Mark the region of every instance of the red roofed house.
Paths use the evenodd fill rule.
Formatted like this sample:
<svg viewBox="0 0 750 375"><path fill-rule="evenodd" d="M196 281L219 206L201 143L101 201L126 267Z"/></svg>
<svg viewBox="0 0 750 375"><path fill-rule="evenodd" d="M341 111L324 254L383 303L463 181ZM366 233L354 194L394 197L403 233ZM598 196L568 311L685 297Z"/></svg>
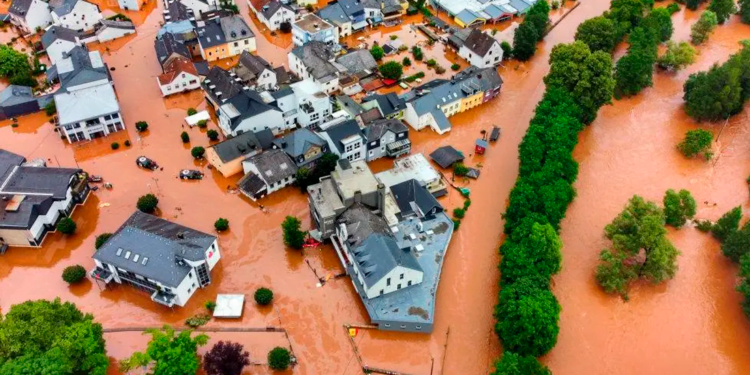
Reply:
<svg viewBox="0 0 750 375"><path fill-rule="evenodd" d="M200 88L200 79L197 71L193 63L190 59L180 56L178 56L164 65L164 73L157 77L157 82L164 97L173 94Z"/></svg>
<svg viewBox="0 0 750 375"><path fill-rule="evenodd" d="M295 13L292 8L284 4L277 0L246 0L250 8L260 21L271 31L279 30L282 23L290 23L289 28L295 20Z"/></svg>

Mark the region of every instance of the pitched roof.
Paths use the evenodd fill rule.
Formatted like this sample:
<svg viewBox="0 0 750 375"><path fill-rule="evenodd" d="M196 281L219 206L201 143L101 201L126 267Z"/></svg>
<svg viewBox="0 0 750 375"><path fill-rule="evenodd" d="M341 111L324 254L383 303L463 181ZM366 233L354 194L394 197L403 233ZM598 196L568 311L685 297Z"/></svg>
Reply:
<svg viewBox="0 0 750 375"><path fill-rule="evenodd" d="M24 103L36 100L33 95L31 87L15 85L10 85L1 91L0 92L0 108L6 107L10 107L15 105ZM0 152L4 152L1 149Z"/></svg>
<svg viewBox="0 0 750 375"><path fill-rule="evenodd" d="M212 19L210 20L204 21L204 26L197 28L198 37L200 45L204 48L209 48L227 43L224 32L222 28L220 19Z"/></svg>
<svg viewBox="0 0 750 375"><path fill-rule="evenodd" d="M382 119L380 120L376 120L372 122L363 130L366 137L367 142L378 140L389 131L394 132L392 133L397 134L409 131L405 124L401 121L396 119Z"/></svg>
<svg viewBox="0 0 750 375"><path fill-rule="evenodd" d="M9 13L13 14L18 16L25 17L32 4L34 0L13 0L9 8Z"/></svg>
<svg viewBox="0 0 750 375"><path fill-rule="evenodd" d="M280 109L265 103L257 92L250 90L242 90L240 93L230 98L221 106L221 110L228 114L231 120L230 129L235 130L243 120L254 117L260 114L270 111L280 111Z"/></svg>
<svg viewBox="0 0 750 375"><path fill-rule="evenodd" d="M66 28L56 25L52 25L44 33L41 38L42 45L46 49L53 43L57 40L64 40L76 43L77 39L80 35L78 31Z"/></svg>
<svg viewBox="0 0 750 375"><path fill-rule="evenodd" d="M270 19L280 10L285 9L290 12L294 12L291 8L277 0L267 2L264 6L262 6L259 10L266 19Z"/></svg>
<svg viewBox="0 0 750 375"><path fill-rule="evenodd" d="M248 80L256 79L265 69L273 70L272 66L268 62L258 55L254 55L244 50L240 56L236 69L239 76L245 76L241 78Z"/></svg>
<svg viewBox="0 0 750 375"><path fill-rule="evenodd" d="M347 120L339 124L330 127L323 131L331 140L334 146L338 150L340 154L344 153L345 148L342 141L350 137L363 134L355 120Z"/></svg>
<svg viewBox="0 0 750 375"><path fill-rule="evenodd" d="M340 0L337 2L341 5L342 9L347 16L351 18L360 13L364 12L364 7L361 1L357 0Z"/></svg>
<svg viewBox="0 0 750 375"><path fill-rule="evenodd" d="M164 14L164 18L167 24L174 22L184 21L188 21L194 17L193 11L182 3L181 1L176 0L172 1L168 1L167 8L168 13Z"/></svg>
<svg viewBox="0 0 750 375"><path fill-rule="evenodd" d="M391 186L391 192L398 206L402 217L406 217L414 215L421 218L421 217L443 211L443 208L433 195L415 179L411 179L401 183Z"/></svg>
<svg viewBox="0 0 750 375"><path fill-rule="evenodd" d="M231 42L248 38L254 37L254 34L242 17L238 15L234 15L232 16L219 18L221 29L223 31L226 42Z"/></svg>
<svg viewBox="0 0 750 375"><path fill-rule="evenodd" d="M318 41L310 41L304 45L293 49L292 53L300 59L305 66L307 71L317 80L323 80L327 78L332 78L338 75L340 71L331 61L334 59L335 55L326 43Z"/></svg>
<svg viewBox="0 0 750 375"><path fill-rule="evenodd" d="M250 157L243 162L255 165L259 172L260 176L268 185L272 185L295 175L297 171L297 167L295 163L284 151L277 149L273 149Z"/></svg>
<svg viewBox="0 0 750 375"><path fill-rule="evenodd" d="M369 74L374 73L378 66L370 51L363 49L355 50L336 58L336 62L344 66L348 73L356 75L362 73Z"/></svg>
<svg viewBox="0 0 750 375"><path fill-rule="evenodd" d="M171 83L176 78L180 76L180 74L186 73L191 75L198 76L196 68L191 60L180 56L180 57L170 60L164 67L164 73L158 76L159 83L162 85L166 85Z"/></svg>
<svg viewBox="0 0 750 375"><path fill-rule="evenodd" d="M321 9L320 9L318 13L321 18L335 25L340 26L351 22L350 18L343 9L340 3L332 3Z"/></svg>
<svg viewBox="0 0 750 375"><path fill-rule="evenodd" d="M186 46L176 38L174 34L170 33L164 33L161 37L157 37L154 42L156 54L160 64L164 65L167 60L174 54L187 58L191 58L192 56L190 52Z"/></svg>
<svg viewBox="0 0 750 375"><path fill-rule="evenodd" d="M469 9L464 9L456 15L456 19L457 18L465 25L469 25L476 21L476 20L483 19L481 15Z"/></svg>
<svg viewBox="0 0 750 375"><path fill-rule="evenodd" d="M214 150L224 164L225 163L255 152L260 152L271 147L273 136L270 128L256 133L249 131L228 139L222 142L216 144L209 147Z"/></svg>
<svg viewBox="0 0 750 375"><path fill-rule="evenodd" d="M362 102L364 103L372 101L376 101L381 112L383 116L388 116L395 113L402 111L406 108L406 101L394 93L389 93L384 95L378 94L371 95L364 98Z"/></svg>
<svg viewBox="0 0 750 375"><path fill-rule="evenodd" d="M287 135L280 139L275 139L274 144L275 146L285 151L289 155L295 159L308 151L313 146L321 147L326 144L326 141L310 130L306 128L301 128Z"/></svg>
<svg viewBox="0 0 750 375"><path fill-rule="evenodd" d="M49 0L49 4L53 12L59 16L63 16L66 15L72 11L79 0Z"/></svg>
<svg viewBox="0 0 750 375"><path fill-rule="evenodd" d="M191 261L202 261L206 259L206 252L215 241L217 237L151 215L136 211L96 252L92 257L100 261L159 282L170 287L177 287L192 269L183 259Z"/></svg>
<svg viewBox="0 0 750 375"><path fill-rule="evenodd" d="M464 156L457 150L451 146L443 146L437 149L430 154L430 158L443 168L447 168L453 165L454 163L459 162L464 160Z"/></svg>
<svg viewBox="0 0 750 375"><path fill-rule="evenodd" d="M356 102L348 95L338 95L335 99L341 103L340 107L345 111L351 115L354 116L362 114L365 111L360 104Z"/></svg>
<svg viewBox="0 0 750 375"><path fill-rule="evenodd" d="M205 80L201 84L204 90L212 99L218 103L230 99L243 91L243 85L235 80L231 73L217 66L211 68ZM221 92L221 95L216 95Z"/></svg>
<svg viewBox="0 0 750 375"><path fill-rule="evenodd" d="M495 43L499 44L499 42L491 36L489 34L485 33L478 29L471 29L470 33L464 42L464 45L470 50L480 56L485 56L490 49Z"/></svg>

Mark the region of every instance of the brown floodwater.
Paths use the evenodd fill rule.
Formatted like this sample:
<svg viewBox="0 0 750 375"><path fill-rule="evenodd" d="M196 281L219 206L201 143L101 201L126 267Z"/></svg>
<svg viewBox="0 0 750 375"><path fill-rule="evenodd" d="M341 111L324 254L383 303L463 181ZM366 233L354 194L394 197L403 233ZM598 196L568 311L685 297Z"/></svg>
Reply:
<svg viewBox="0 0 750 375"><path fill-rule="evenodd" d="M127 127L125 132L83 145L65 145L43 113L22 117L17 128L8 121L0 122L0 147L31 158L44 157L49 165L76 166L103 177L115 188L93 192L87 202L72 214L80 230L70 238L51 233L41 249L13 248L0 259L0 307L4 312L13 304L29 299L60 297L93 314L107 328L170 324L179 325L188 317L204 311L203 304L219 293L245 293L249 298L258 286L272 287L276 297L272 308L259 309L249 299L241 321L212 321L209 326L286 327L299 364L290 374L361 374L343 325L368 323L366 313L347 278L331 280L320 288L315 274L328 277L343 271L329 246L297 252L284 249L279 226L285 215L294 215L310 226L305 196L291 187L262 201L269 213L260 212L258 204L228 191L240 177L225 178L190 156L189 147L209 144L204 130L182 128L186 108L206 108L199 91L162 99L153 78L161 72L153 51L153 37L161 20L161 2L156 2L156 10L144 15L136 36L103 55L110 67ZM662 286L637 285L628 304L601 292L592 279L598 252L604 245L602 229L634 193L659 201L666 188L689 188L699 202L717 202L717 206L701 206L699 217L714 219L729 208L747 201L745 179L750 171L745 161L750 145L745 112L731 120L718 142L716 163L683 160L673 149L685 130L697 127L681 111L681 86L689 72L705 68L738 48L736 41L750 36L750 29L734 21L719 28L702 50L698 62L683 73L655 75L655 85L639 96L602 109L598 120L583 133L575 155L581 164L577 196L561 228L564 247L563 271L555 279L555 292L563 307L559 345L543 360L557 374L623 374L642 373L737 374L750 373L748 325L739 307L739 296L733 290L736 268L722 258L717 243L691 228L669 234L682 253L678 277ZM606 10L607 1L585 1L549 34L530 63L509 63L500 70L505 83L501 95L494 101L452 118L453 130L445 137L428 131L412 132L414 152L428 153L448 143L468 154L467 164L483 166L480 180L460 183L471 187L473 204L448 250L437 295L435 330L429 335L361 331L355 339L366 364L420 375L433 374L486 374L501 351L492 314L498 291L497 249L502 233L501 215L517 174L517 146L526 131L533 110L544 91L543 78L551 45L572 40L577 24ZM91 282L69 288L59 277L64 266L79 263L90 269L95 234L114 231L133 211L138 196L152 192L160 198L160 216L210 233L217 217L229 218L231 230L218 236L223 253L211 286L198 292L185 308L167 309L129 287L116 287L102 291ZM209 334L213 341L221 339L243 342L254 361L264 362L267 350L276 345L288 345L285 338L273 333ZM145 348L147 337L134 333L106 334L108 354L115 360ZM289 47L283 48L265 39L254 23L259 53L273 64L286 64ZM495 123L504 129L502 137L484 156L472 155L474 140ZM185 167L204 169L208 177L199 182L181 182L175 175ZM140 155L150 156L165 168L154 172L137 169L133 160ZM688 24L695 14L675 14L676 39L686 39ZM440 202L449 210L463 202L453 191ZM110 142L130 139L132 147L111 151ZM133 124L141 119L151 124L147 132L137 135ZM390 167L390 160L380 160L371 166L376 171ZM191 135L191 145L183 145L178 136L185 130ZM237 1L242 15L249 20L246 2ZM407 39L408 25L393 31ZM250 373L266 373L264 366L252 366ZM722 124L703 126L717 130Z"/></svg>

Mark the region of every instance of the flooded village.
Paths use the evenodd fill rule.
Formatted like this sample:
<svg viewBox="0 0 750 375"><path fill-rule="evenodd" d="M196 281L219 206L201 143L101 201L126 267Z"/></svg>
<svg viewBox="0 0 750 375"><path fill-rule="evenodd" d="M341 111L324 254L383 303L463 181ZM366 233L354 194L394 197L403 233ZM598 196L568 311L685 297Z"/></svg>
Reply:
<svg viewBox="0 0 750 375"><path fill-rule="evenodd" d="M608 10L609 1L569 0L550 12L550 29L528 62L492 57L485 65L460 50L471 29L485 31L472 37L488 41L488 51L512 40L523 16L495 21L451 14L461 1L435 1L428 6L435 18L406 10L411 3L383 1L380 17L352 13L347 7L360 1L316 2L238 1L203 10L204 1L153 0L128 5L128 0L92 0L108 25L91 26L87 40L42 26L39 33L6 23L0 30L0 42L29 55L36 47L45 72L36 79L56 76L34 102L38 111L0 120L1 167L3 218L49 193L42 184L52 183L62 211L76 222L75 234L65 236L49 219L31 247L11 244L0 257L0 310L5 316L13 305L40 299L70 301L103 326L109 374L121 374L118 362L147 347L150 337L141 331L168 325L185 329L185 320L206 313L206 302L228 295L243 295L245 301L226 318L213 318L200 328L211 339L197 351L203 356L220 340L241 343L250 354L244 373L271 374L267 354L275 347L287 348L295 359L287 374L361 374L367 369L413 374L491 374L504 349L495 331L504 219L510 192L519 176L519 146L544 92L552 47L573 41L579 24ZM538 360L556 374L750 373L750 327L736 290L738 266L722 255L721 243L690 225L666 234L680 253L676 277L658 285L636 281L627 302L602 290L595 277L600 251L610 244L601 233L635 194L659 203L667 189L689 189L697 202L697 218L715 221L736 205L747 211L750 143L746 109L725 121L699 123L684 113L683 86L689 76L723 62L742 48L738 41L750 38L750 27L733 15L700 46L694 63L677 72L654 71L652 87L602 107L596 119L579 134L573 157L578 163L577 193L560 225L562 267L550 285L561 307L557 344ZM688 130L705 129L713 134L713 160L686 159L675 147ZM671 16L675 41L687 41L706 4L697 11L682 8ZM299 250L286 246L281 224L292 215L309 234ZM299 172L330 161L326 154L338 156L327 174L301 185ZM137 210L135 202L148 193L159 199L154 218ZM86 268L86 280L70 285L59 276L73 264ZM377 66L389 62L403 63L401 80L384 78ZM147 275L146 266L160 264L159 250L181 266ZM455 176L452 157L480 175L477 179ZM261 306L252 298L258 288L273 290L273 303ZM621 42L612 53L616 60L625 54L629 43ZM376 45L384 48L382 59L376 61L369 51ZM103 233L115 233L97 250L95 240ZM0 2L0 14L10 14L13 1ZM497 142L488 141L494 126L501 129ZM214 226L221 217L230 223L225 231ZM51 100L58 104L48 116L43 109ZM58 53L55 47L70 42L69 50ZM101 129L85 122L100 117ZM204 157L193 157L196 146L204 149ZM9 79L2 78L0 89L11 87ZM49 174L35 169L43 161ZM424 56L416 61L413 46Z"/></svg>

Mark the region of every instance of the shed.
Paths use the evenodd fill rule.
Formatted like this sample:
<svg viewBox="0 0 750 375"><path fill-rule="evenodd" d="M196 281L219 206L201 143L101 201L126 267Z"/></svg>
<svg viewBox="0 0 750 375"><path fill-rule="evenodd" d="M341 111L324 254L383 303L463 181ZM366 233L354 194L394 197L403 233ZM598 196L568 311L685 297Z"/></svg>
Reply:
<svg viewBox="0 0 750 375"><path fill-rule="evenodd" d="M244 308L244 300L245 296L242 294L218 294L216 301L216 305L213 313L213 317L218 318L241 318Z"/></svg>
<svg viewBox="0 0 750 375"><path fill-rule="evenodd" d="M468 168L468 171L465 176L472 179L478 179L480 175L480 170L479 170L475 168Z"/></svg>
<svg viewBox="0 0 750 375"><path fill-rule="evenodd" d="M440 167L445 168L451 167L454 163L459 162L464 160L464 157L462 153L451 146L442 146L430 154L430 158L437 163Z"/></svg>
<svg viewBox="0 0 750 375"><path fill-rule="evenodd" d="M475 143L475 152L480 155L484 154L488 146L488 144L486 140L482 139L477 139Z"/></svg>
<svg viewBox="0 0 750 375"><path fill-rule="evenodd" d="M186 123L190 126L195 126L198 122L203 120L210 121L210 116L208 112L209 111L204 110L192 115L185 118Z"/></svg>

